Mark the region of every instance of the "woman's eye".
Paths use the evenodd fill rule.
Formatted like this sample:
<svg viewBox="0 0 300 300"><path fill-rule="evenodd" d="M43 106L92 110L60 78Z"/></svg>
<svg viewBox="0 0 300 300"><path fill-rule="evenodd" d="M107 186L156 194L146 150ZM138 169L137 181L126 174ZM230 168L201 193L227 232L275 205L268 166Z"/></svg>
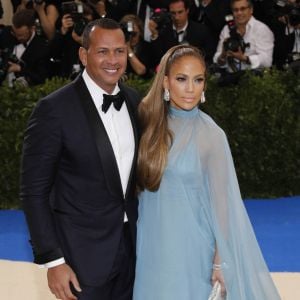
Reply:
<svg viewBox="0 0 300 300"><path fill-rule="evenodd" d="M198 83L200 83L204 81L204 78L198 78L194 80Z"/></svg>
<svg viewBox="0 0 300 300"><path fill-rule="evenodd" d="M176 80L180 82L186 81L185 80L185 78L183 77L177 77Z"/></svg>

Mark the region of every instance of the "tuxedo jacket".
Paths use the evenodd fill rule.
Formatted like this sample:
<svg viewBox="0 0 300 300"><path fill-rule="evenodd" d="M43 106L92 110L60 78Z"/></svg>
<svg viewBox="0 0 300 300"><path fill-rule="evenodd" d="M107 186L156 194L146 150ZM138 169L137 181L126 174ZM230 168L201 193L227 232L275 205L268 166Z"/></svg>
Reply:
<svg viewBox="0 0 300 300"><path fill-rule="evenodd" d="M184 42L185 42L200 49L204 53L206 61L209 63L211 62L215 49L214 40L208 29L204 24L200 24L193 21L189 20L187 28L185 34L184 38ZM158 64L161 58L165 53L169 49L174 46L179 44L176 34L172 27L172 24L168 24L165 28L161 30L157 39L151 42L151 48L154 58L156 65Z"/></svg>
<svg viewBox="0 0 300 300"><path fill-rule="evenodd" d="M75 81L39 101L30 118L25 135L22 160L20 195L30 232L35 262L41 264L57 259L63 256L76 273L81 283L92 286L101 285L107 278L111 270L118 248L123 228L124 212L126 212L130 224L133 242L136 236L137 202L134 195L135 185L135 163L137 155L138 137L136 122L136 113L139 97L134 90L120 83L120 89L125 93L125 101L130 117L133 129L135 141L135 149L133 162L125 198L123 194L119 172L113 149L98 112L83 80L81 74Z"/></svg>
<svg viewBox="0 0 300 300"><path fill-rule="evenodd" d="M30 85L41 84L45 81L48 76L49 60L49 48L46 40L36 34L30 43L29 43L20 59L21 61L21 72L16 73L16 77L24 76L27 81ZM19 43L16 39L11 32L12 30L10 26L6 26L1 34L0 39L0 49L9 49L9 52L12 53L15 46Z"/></svg>

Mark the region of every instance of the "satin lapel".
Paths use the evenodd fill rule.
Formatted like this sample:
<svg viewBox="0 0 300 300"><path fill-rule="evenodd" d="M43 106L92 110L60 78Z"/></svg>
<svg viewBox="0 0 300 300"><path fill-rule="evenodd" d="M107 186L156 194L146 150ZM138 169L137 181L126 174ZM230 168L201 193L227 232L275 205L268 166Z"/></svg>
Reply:
<svg viewBox="0 0 300 300"><path fill-rule="evenodd" d="M134 154L130 175L128 181L128 183L125 196L125 201L129 200L127 198L131 188L132 182L135 176L135 168L137 157L138 146L139 142L137 124L137 116L136 111L137 111L136 107L134 107L133 103L130 101L129 96L122 84L119 84L120 88L124 94L125 96L125 101L128 111L130 117L134 135L135 145L134 150Z"/></svg>
<svg viewBox="0 0 300 300"><path fill-rule="evenodd" d="M81 103L84 111L86 115L89 126L93 137L97 146L98 151L101 161L103 169L104 176L108 187L111 194L116 197L123 197L123 195L120 176L115 156L114 155L113 149L103 123L100 117L88 90L81 76L75 80L75 86L78 92Z"/></svg>

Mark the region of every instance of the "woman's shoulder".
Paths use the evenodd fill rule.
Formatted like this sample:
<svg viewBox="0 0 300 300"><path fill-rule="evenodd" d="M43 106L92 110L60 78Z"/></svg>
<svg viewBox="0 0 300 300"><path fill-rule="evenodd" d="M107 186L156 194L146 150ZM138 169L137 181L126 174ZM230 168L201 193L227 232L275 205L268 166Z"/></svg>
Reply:
<svg viewBox="0 0 300 300"><path fill-rule="evenodd" d="M207 128L209 130L217 133L224 134L225 134L224 131L216 122L211 116L201 110L199 110L199 115L200 119L204 124Z"/></svg>
<svg viewBox="0 0 300 300"><path fill-rule="evenodd" d="M199 109L199 114L201 122L200 127L201 125L203 136L204 136L207 143L215 146L218 145L223 145L227 144L227 136L225 132L216 122L213 118L206 113L200 110Z"/></svg>

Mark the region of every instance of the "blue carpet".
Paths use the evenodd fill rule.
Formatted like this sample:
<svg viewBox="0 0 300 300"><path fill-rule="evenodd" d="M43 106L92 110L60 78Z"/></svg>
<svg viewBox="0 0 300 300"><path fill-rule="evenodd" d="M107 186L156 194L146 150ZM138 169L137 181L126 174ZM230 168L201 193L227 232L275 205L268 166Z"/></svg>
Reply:
<svg viewBox="0 0 300 300"><path fill-rule="evenodd" d="M257 199L245 200L245 205L268 267L273 272L300 272L300 196L296 197L282 198L272 200L266 199ZM0 259L20 261L32 261L32 257L31 248L28 241L29 237L23 212L18 210L0 210Z"/></svg>

